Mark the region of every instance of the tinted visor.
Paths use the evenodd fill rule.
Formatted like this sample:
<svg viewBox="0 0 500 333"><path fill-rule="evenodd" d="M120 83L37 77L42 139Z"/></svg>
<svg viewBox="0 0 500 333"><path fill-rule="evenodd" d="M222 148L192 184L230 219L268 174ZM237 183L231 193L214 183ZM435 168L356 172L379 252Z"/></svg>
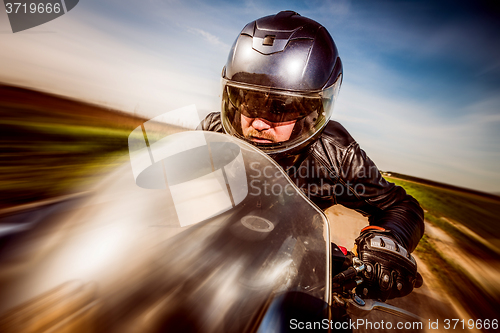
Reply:
<svg viewBox="0 0 500 333"><path fill-rule="evenodd" d="M277 153L291 150L306 143L322 130L330 118L341 81L340 75L333 85L321 91L289 91L266 87L253 86L232 81L222 78L222 96L221 115L222 125L226 133L248 141L268 153ZM252 124L257 118L267 121L272 129L258 129ZM292 130L289 136L283 134L285 129L289 122L294 122Z"/></svg>
<svg viewBox="0 0 500 333"><path fill-rule="evenodd" d="M278 123L301 119L316 111L317 112L321 110L323 106L321 97L308 97L275 93L263 91L247 89L226 85L225 87L227 96L229 101L240 113L249 118L262 118L272 122Z"/></svg>

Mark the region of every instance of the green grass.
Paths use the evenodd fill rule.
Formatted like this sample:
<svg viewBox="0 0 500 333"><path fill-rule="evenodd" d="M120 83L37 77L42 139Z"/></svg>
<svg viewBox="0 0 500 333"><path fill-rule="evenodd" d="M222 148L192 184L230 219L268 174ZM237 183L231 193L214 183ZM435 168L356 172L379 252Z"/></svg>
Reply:
<svg viewBox="0 0 500 333"><path fill-rule="evenodd" d="M128 150L128 137L132 130L145 120L102 107L25 89L0 85L0 167L0 208L4 208L54 197L78 191L92 184L115 166L125 161Z"/></svg>
<svg viewBox="0 0 500 333"><path fill-rule="evenodd" d="M416 183L391 177L384 177L389 181L401 186L411 195L417 199L423 208L428 211L425 214L426 219L434 223L448 232L454 233L458 232L441 218L444 217L457 221L470 229L485 239L494 241L500 239L500 200L496 200L489 198L463 192L431 186Z"/></svg>
<svg viewBox="0 0 500 333"><path fill-rule="evenodd" d="M15 205L61 195L89 185L100 177L104 173L118 163L120 157L127 154L127 140L129 131L121 129L111 129L103 127L96 127L58 124L11 121L6 122L0 120L0 125L4 134L0 143L0 158L3 162L0 168L0 199L3 207Z"/></svg>
<svg viewBox="0 0 500 333"><path fill-rule="evenodd" d="M98 106L25 89L0 85L0 164L0 208L18 205L78 191L94 183L108 171L127 160L129 140L129 136L134 129L147 120ZM153 124L153 136L163 136L177 132L179 128L162 124ZM144 141L141 130L137 135L140 142Z"/></svg>

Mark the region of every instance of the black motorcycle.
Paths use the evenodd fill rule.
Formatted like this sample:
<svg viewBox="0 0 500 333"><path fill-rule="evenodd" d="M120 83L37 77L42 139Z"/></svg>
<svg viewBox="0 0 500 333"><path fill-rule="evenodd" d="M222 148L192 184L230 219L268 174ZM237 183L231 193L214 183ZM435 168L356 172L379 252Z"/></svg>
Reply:
<svg viewBox="0 0 500 333"><path fill-rule="evenodd" d="M93 332L285 332L301 330L352 331L352 320L375 309L402 316L411 321L420 320L417 316L384 303L359 298L353 291L362 280L363 261L330 242L330 230L326 215L302 193L274 161L254 147L236 138L216 133L200 132L183 132L156 139L151 135L146 142L141 131L132 133L129 144L131 161L115 172L76 205L25 232L14 235L3 246L1 256L0 331L5 332Z"/></svg>

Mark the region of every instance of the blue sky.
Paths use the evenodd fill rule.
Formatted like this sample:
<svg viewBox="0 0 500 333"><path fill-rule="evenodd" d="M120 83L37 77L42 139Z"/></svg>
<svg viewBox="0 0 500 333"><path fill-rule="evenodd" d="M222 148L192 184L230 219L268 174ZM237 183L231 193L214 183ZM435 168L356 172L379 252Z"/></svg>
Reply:
<svg viewBox="0 0 500 333"><path fill-rule="evenodd" d="M500 191L500 10L487 2L426 1L247 1L236 3L229 1L178 1L83 0L70 12L55 21L12 35L5 12L0 13L0 80L100 103L152 117L163 112L194 103L201 111L218 110L219 77L231 45L243 26L254 19L286 9L294 10L323 24L334 38L344 65L344 80L333 117L346 127L382 170L390 170L485 191Z"/></svg>

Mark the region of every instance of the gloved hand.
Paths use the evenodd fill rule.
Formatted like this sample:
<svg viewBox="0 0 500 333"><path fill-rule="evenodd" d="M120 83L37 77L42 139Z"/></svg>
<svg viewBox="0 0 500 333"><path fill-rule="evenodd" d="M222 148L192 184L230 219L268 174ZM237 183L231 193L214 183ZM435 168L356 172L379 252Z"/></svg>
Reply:
<svg viewBox="0 0 500 333"><path fill-rule="evenodd" d="M358 257L365 263L366 268L363 274L363 278L364 282L357 288L356 292L364 298L378 299L384 301L390 298L401 297L408 295L414 287L419 288L422 284L422 278L417 271L417 265L414 258L407 251L404 247L400 245L390 233L381 228L374 229L367 226L356 240Z"/></svg>

